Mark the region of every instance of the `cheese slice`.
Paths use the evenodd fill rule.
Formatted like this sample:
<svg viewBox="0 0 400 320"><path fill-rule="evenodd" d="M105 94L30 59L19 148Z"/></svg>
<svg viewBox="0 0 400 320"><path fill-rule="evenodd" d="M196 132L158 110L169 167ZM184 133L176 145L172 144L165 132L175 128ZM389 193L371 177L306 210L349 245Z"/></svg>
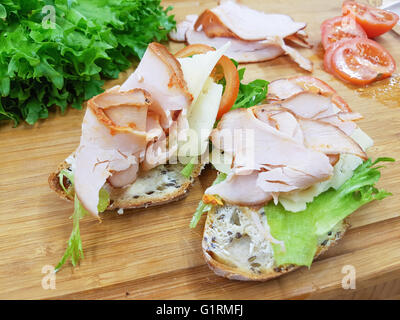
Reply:
<svg viewBox="0 0 400 320"><path fill-rule="evenodd" d="M191 107L191 112L188 117L189 129L187 132L188 139L179 146L179 151L178 153L179 157L185 156L189 157L193 157L201 155L207 150L209 137L214 125L220 104L222 94L223 86L214 82L211 78L208 78L197 100Z"/></svg>
<svg viewBox="0 0 400 320"><path fill-rule="evenodd" d="M195 104L206 82L215 66L219 60L225 52L230 46L230 42L228 42L219 49L215 51L210 51L206 53L193 55L192 57L178 58L179 63L181 64L181 68L190 93L192 94L193 98L192 106ZM188 116L193 110L193 108L189 108Z"/></svg>
<svg viewBox="0 0 400 320"><path fill-rule="evenodd" d="M362 159L354 155L346 154L342 154L339 161L334 167L334 172L332 176L329 180L319 183L318 183L307 189L279 195L279 201L287 211L296 212L305 210L307 203L312 202L315 197L332 187L332 188L337 189L346 181L352 177L354 171L363 161ZM373 145L373 140L363 131L359 128L356 128L351 136L361 147L365 151Z"/></svg>

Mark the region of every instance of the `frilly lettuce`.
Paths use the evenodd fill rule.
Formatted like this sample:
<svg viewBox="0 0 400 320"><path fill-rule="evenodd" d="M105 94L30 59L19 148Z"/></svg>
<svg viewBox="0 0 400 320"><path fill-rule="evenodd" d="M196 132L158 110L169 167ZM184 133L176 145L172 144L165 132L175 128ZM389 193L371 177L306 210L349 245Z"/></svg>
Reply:
<svg viewBox="0 0 400 320"><path fill-rule="evenodd" d="M278 240L284 241L285 246L284 251L280 245L273 244L274 255L277 266L292 264L300 266L310 266L313 260L318 245L317 241L318 237L323 236L333 229L336 225L361 206L374 200L381 200L392 194L374 187L375 183L380 179L380 173L379 169L383 166L375 166L378 162L387 161L391 162L395 159L387 158L378 158L374 163L370 159L361 164L354 172L353 176L343 184L340 188L336 190L332 188L316 197L312 202L308 204L306 209L300 212L293 213L285 210L281 204L275 205L271 202L264 208L270 228L271 235Z"/></svg>
<svg viewBox="0 0 400 320"><path fill-rule="evenodd" d="M83 253L82 242L80 234L80 228L79 223L81 218L82 218L89 212L84 208L75 194L74 197L74 212L72 216L73 224L73 228L69 239L67 248L63 256L54 270L59 271L66 261L70 258L73 266L76 266L83 257ZM74 192L73 187L74 181L72 172L68 170L62 170L59 175L60 184L64 191L71 195ZM108 192L103 188L99 190L99 195L98 212L104 212L107 208L110 202L110 197ZM63 181L65 176L69 180L71 184L68 188L65 188Z"/></svg>
<svg viewBox="0 0 400 320"><path fill-rule="evenodd" d="M203 213L208 212L210 209L211 211L212 205L210 204L206 204L202 201L200 201L196 210L194 214L190 223L190 228L195 228L198 223L200 220ZM226 179L227 175L228 174L223 173L219 173L216 179L214 180L213 185L217 184L221 182Z"/></svg>

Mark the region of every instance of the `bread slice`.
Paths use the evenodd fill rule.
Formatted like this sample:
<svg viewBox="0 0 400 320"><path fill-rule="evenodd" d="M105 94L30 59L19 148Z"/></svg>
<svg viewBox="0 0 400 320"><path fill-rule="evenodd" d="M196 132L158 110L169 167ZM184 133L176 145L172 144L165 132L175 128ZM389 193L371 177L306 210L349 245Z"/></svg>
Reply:
<svg viewBox="0 0 400 320"><path fill-rule="evenodd" d="M115 188L106 183L105 187L110 194L110 204L108 209L129 209L147 207L160 205L179 200L185 197L194 180L200 173L204 164L197 164L192 173L191 177L187 178L180 173L184 166L181 164L167 164L160 165L153 169L146 172L140 172L136 181L131 185L121 188ZM48 180L50 188L56 192L62 198L68 200L73 200L73 196L69 195L64 191L59 182L59 174L61 170L66 169L72 170L72 165L69 161L65 161L59 165L56 171L50 174ZM68 182L65 177L64 186L68 187Z"/></svg>
<svg viewBox="0 0 400 320"><path fill-rule="evenodd" d="M203 254L208 265L217 275L235 280L243 280L264 281L272 279L299 268L298 266L290 265L278 266L275 261L271 242L266 239L252 218L252 214L263 215L265 211L261 208L243 207L231 205L215 206L209 213L208 213L203 236L202 244ZM326 251L332 246L342 237L349 226L346 221L342 221L329 232L318 240L318 248L314 259ZM267 219L259 219L265 223ZM267 227L264 223L263 227Z"/></svg>

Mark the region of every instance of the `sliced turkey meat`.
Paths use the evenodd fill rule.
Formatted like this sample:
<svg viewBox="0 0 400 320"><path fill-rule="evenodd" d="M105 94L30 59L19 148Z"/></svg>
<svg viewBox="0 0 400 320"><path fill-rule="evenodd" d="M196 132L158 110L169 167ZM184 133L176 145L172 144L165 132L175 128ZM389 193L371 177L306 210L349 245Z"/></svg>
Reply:
<svg viewBox="0 0 400 320"><path fill-rule="evenodd" d="M356 142L337 127L331 124L316 120L299 119L299 123L304 135L304 142L307 147L308 148L332 155L345 153L352 154L366 160L367 156L365 152Z"/></svg>
<svg viewBox="0 0 400 320"><path fill-rule="evenodd" d="M141 123L146 123L147 110L151 104L151 99L145 91L140 89L135 89L123 93L112 91L103 93L89 100L87 109L83 120L81 141L76 153L76 168L74 173L75 191L82 204L88 211L97 216L98 212L97 207L99 199L99 191L109 177L118 187L123 182L132 182L136 179L138 159L137 155L145 150L147 142L147 135ZM118 172L117 176L111 177Z"/></svg>
<svg viewBox="0 0 400 320"><path fill-rule="evenodd" d="M325 96L319 95L304 91L302 91L278 103L281 106L292 111L296 115L304 118L311 119L318 119L324 117L331 116L336 114L334 107L330 98Z"/></svg>
<svg viewBox="0 0 400 320"><path fill-rule="evenodd" d="M274 44L278 46L283 50L285 54L289 55L292 59L295 62L302 68L307 71L312 72L313 70L313 63L308 59L303 56L295 49L286 44L282 38L278 36L272 36L260 42L267 44Z"/></svg>
<svg viewBox="0 0 400 320"><path fill-rule="evenodd" d="M334 89L320 79L310 76L297 76L292 78L274 80L269 84L268 91L268 99L272 101L283 100L288 98L302 91L306 91L308 92L326 96L331 98L333 103L340 109L347 112L352 112L348 105L337 93Z"/></svg>
<svg viewBox="0 0 400 320"><path fill-rule="evenodd" d="M306 188L314 183L328 179L332 175L333 169L329 162L329 158L325 154L309 149L290 135L277 129L277 128L264 121L258 119L255 115L252 109L237 109L226 114L221 120L211 136L212 143L218 148L234 155L234 168L240 168L242 172L253 170L260 172L265 171L271 171L273 175L276 171L280 171L284 175L287 173L297 172L301 173L303 178L297 180L298 184L293 184L288 187L284 185L289 178L277 180L267 180L262 184L258 178L257 186L261 188L264 192L281 192L283 187L292 190L302 188ZM251 138L241 136L235 139L235 130L248 131L251 133ZM292 125L287 117L282 117L278 127L284 126L287 122L291 127ZM247 190L242 189L242 193L247 193Z"/></svg>
<svg viewBox="0 0 400 320"><path fill-rule="evenodd" d="M194 25L198 18L198 15L187 15L183 21L179 22L176 26L176 30L171 31L168 35L170 39L176 42L185 42L186 40L186 34L188 30L193 29Z"/></svg>
<svg viewBox="0 0 400 320"><path fill-rule="evenodd" d="M302 87L293 82L288 79L279 79L273 81L269 83L268 88L268 100L271 101L278 101L286 99L296 94L304 91Z"/></svg>
<svg viewBox="0 0 400 320"><path fill-rule="evenodd" d="M76 152L76 167L74 171L76 193L83 206L94 215L98 216L97 206L99 199L99 192L106 182L113 187L118 188L127 186L136 180L139 170L149 170L161 164L167 163L172 155L177 155L178 142L187 140L189 125L187 117L193 98L200 93L211 72L222 55L224 49L203 55L199 57L178 60L162 45L155 43L151 43L145 53L142 60L134 73L120 86L116 86L89 100L82 126L82 134L80 144Z"/></svg>
<svg viewBox="0 0 400 320"><path fill-rule="evenodd" d="M312 62L301 56L299 52L286 44L283 39L287 37L293 42L299 43L303 46L309 47L307 40L307 34L302 30L307 24L295 22L288 16L281 14L267 14L247 7L232 1L225 1L218 6L212 9L207 9L195 20L196 15L189 15L182 22L177 25L177 30L171 33L170 38L181 43L185 39L188 44L203 44L219 48L229 41L233 44L225 54L240 63L244 63L257 62L271 60L283 54L287 54L291 57L304 69L310 71L312 70Z"/></svg>
<svg viewBox="0 0 400 320"><path fill-rule="evenodd" d="M312 107L308 109L307 98L303 103L303 110L298 109L296 104L291 110L278 104L256 106L249 109L238 109L225 114L212 134L211 139L214 147L233 155L233 167L228 179L221 183L207 189L205 194L217 194L224 200L235 204L250 205L260 205L262 191L266 193L264 198L277 200L279 194L308 188L316 183L329 179L333 172L333 166L339 159L339 154L348 153L366 160L366 155L362 148L351 138L336 126L315 118L322 113L329 114L329 104L323 104L324 100L320 100ZM253 187L238 186L241 182L246 180L246 184L252 183ZM301 95L312 95L316 97L329 98L305 92ZM256 190L254 197L249 195L249 190Z"/></svg>
<svg viewBox="0 0 400 320"><path fill-rule="evenodd" d="M284 38L297 32L305 28L307 24L300 22L296 22L289 16L282 14L268 14L250 8L232 1L224 1L218 6L210 10L205 11L206 18L204 18L199 22L201 15L196 24L197 29L201 24L204 30L209 37L222 36L232 37L232 35L240 39L249 41L262 40L270 37L277 36ZM225 33L221 34L220 31L226 29ZM209 15L214 15L210 19Z"/></svg>
<svg viewBox="0 0 400 320"><path fill-rule="evenodd" d="M181 110L189 107L193 99L192 95L189 93L180 64L177 60L163 45L156 43L150 43L140 63L134 73L131 74L121 87L119 91L126 91L135 88L141 88L149 92L153 100L152 110L161 115L162 117L161 121L163 128L169 128L172 122L172 112L176 110Z"/></svg>
<svg viewBox="0 0 400 320"><path fill-rule="evenodd" d="M248 41L232 38L220 37L210 38L202 31L196 31L193 29L189 29L186 34L186 37L188 44L204 44L219 49L229 41L231 45L224 54L240 63L247 63L265 61L274 59L282 55L284 52L281 47L275 44L266 44L259 41Z"/></svg>
<svg viewBox="0 0 400 320"><path fill-rule="evenodd" d="M258 173L254 171L250 174L246 175L238 175L232 174L225 180L208 188L204 193L213 195L216 194L226 201L233 204L242 205L262 205L272 199L271 194L262 190L257 184Z"/></svg>
<svg viewBox="0 0 400 320"><path fill-rule="evenodd" d="M305 30L300 30L294 34L285 37L285 40L287 40L299 46L307 48L312 48L312 44L309 41L309 39L307 33L306 34Z"/></svg>

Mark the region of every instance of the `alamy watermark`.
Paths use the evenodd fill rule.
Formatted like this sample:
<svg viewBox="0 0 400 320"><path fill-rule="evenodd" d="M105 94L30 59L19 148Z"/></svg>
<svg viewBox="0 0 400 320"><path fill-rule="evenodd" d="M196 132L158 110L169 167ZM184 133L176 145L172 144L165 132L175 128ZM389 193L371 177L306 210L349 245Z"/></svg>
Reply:
<svg viewBox="0 0 400 320"><path fill-rule="evenodd" d="M346 275L342 278L342 288L346 290L353 289L353 290L356 289L356 270L354 266L352 265L345 265L344 267L343 265L341 272Z"/></svg>
<svg viewBox="0 0 400 320"><path fill-rule="evenodd" d="M56 27L56 10L54 6L52 5L47 5L42 8L42 14L46 14L45 15L42 20L42 27L45 29L55 29Z"/></svg>
<svg viewBox="0 0 400 320"><path fill-rule="evenodd" d="M56 288L56 275L54 266L50 265L44 265L42 268L42 273L46 275L42 278L41 285L44 290L55 290Z"/></svg>

